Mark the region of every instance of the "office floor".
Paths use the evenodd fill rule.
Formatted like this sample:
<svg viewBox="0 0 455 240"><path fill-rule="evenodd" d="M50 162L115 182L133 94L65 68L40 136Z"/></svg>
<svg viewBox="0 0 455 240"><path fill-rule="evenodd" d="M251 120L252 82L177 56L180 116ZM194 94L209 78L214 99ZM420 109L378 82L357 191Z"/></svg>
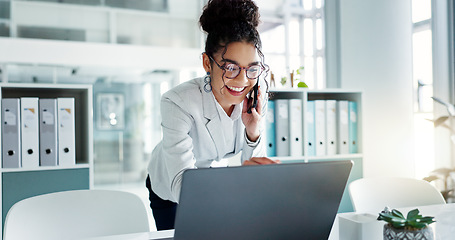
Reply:
<svg viewBox="0 0 455 240"><path fill-rule="evenodd" d="M152 231L156 231L156 228L154 220L151 209L149 205L148 192L147 188L145 186L145 182L139 182L135 183L127 183L123 184L107 185L97 185L93 188L96 189L116 190L130 192L134 194L138 195L143 202L146 207L149 218L150 230Z"/></svg>

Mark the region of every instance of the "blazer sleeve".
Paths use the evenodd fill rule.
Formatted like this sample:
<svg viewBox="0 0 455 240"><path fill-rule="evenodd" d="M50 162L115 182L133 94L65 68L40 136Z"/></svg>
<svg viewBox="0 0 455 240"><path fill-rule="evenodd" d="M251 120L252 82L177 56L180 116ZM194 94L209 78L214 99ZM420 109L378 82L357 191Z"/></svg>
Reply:
<svg viewBox="0 0 455 240"><path fill-rule="evenodd" d="M161 197L169 198L170 201L178 202L180 191L183 171L190 168L195 168L195 160L193 152L193 141L189 134L191 128L193 123L193 118L188 112L184 110L183 102L176 93L171 99L167 97L163 97L161 104L162 126L163 138L162 138L160 159L155 159L161 166L157 168L160 173L156 172L155 178L163 178L154 180L161 183L156 188L157 194ZM170 190L161 190L164 194L160 194L160 188L170 189L171 195L166 197L166 193Z"/></svg>

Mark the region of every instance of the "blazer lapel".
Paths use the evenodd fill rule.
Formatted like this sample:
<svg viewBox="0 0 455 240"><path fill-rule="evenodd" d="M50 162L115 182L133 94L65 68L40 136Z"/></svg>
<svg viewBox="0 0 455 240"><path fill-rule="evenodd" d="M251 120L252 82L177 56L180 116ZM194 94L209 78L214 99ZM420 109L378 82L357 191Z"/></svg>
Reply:
<svg viewBox="0 0 455 240"><path fill-rule="evenodd" d="M202 93L203 107L203 112L204 116L207 120L206 127L216 147L218 159L225 157L221 156L222 152L222 148L225 144L223 131L221 129L222 127L216 104L215 99L211 92L205 92L203 86L200 85L200 89ZM202 84L205 83L201 80Z"/></svg>

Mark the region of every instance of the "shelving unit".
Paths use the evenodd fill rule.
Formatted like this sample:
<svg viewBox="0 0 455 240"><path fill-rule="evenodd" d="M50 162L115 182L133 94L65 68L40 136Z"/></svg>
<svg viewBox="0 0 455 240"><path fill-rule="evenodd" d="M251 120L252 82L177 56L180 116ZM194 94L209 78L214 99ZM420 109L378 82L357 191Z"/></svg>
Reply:
<svg viewBox="0 0 455 240"><path fill-rule="evenodd" d="M302 137L303 135L303 156L286 156L272 157L272 158L281 160L283 162L307 162L330 161L350 160L354 162L350 177L349 176L347 187L350 182L363 177L363 156L362 151L363 147L362 134L362 93L359 91L349 91L338 89L312 90L303 89L271 89L271 99L298 99L302 100L302 106L303 132ZM358 135L358 153L348 154L342 154L319 156L309 156L305 154L308 153L308 127L305 121L307 115L306 110L308 101L312 101L314 100L344 100L357 102L357 120L358 127L357 131ZM346 187L339 209L339 212L350 212L354 210Z"/></svg>
<svg viewBox="0 0 455 240"><path fill-rule="evenodd" d="M26 198L42 194L60 191L82 189L89 189L93 187L93 114L92 85L46 84L22 84L0 83L0 98L36 97L43 98L71 97L75 98L76 161L75 166L63 167L58 166L46 167L24 168L0 168L0 190L2 221L0 235L2 235L3 226L8 210L17 202ZM2 148L0 143L0 157Z"/></svg>
<svg viewBox="0 0 455 240"><path fill-rule="evenodd" d="M9 17L9 32L6 36L22 38L32 38L103 43L114 43L168 47L200 48L202 40L202 33L198 28L197 19L201 8L199 0L164 0L160 3L156 1L136 1L132 3L115 1L46 1L0 0L0 5L5 7L0 13Z"/></svg>

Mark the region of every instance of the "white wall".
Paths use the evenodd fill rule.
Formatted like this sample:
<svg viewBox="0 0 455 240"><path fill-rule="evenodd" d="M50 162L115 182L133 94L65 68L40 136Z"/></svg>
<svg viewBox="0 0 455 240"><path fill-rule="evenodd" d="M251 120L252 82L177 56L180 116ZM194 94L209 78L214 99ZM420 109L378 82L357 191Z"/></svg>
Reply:
<svg viewBox="0 0 455 240"><path fill-rule="evenodd" d="M384 175L414 177L413 147L413 98L412 75L412 49L411 0L340 0L340 33L341 87L347 89L358 89L363 91L363 127L364 177Z"/></svg>

